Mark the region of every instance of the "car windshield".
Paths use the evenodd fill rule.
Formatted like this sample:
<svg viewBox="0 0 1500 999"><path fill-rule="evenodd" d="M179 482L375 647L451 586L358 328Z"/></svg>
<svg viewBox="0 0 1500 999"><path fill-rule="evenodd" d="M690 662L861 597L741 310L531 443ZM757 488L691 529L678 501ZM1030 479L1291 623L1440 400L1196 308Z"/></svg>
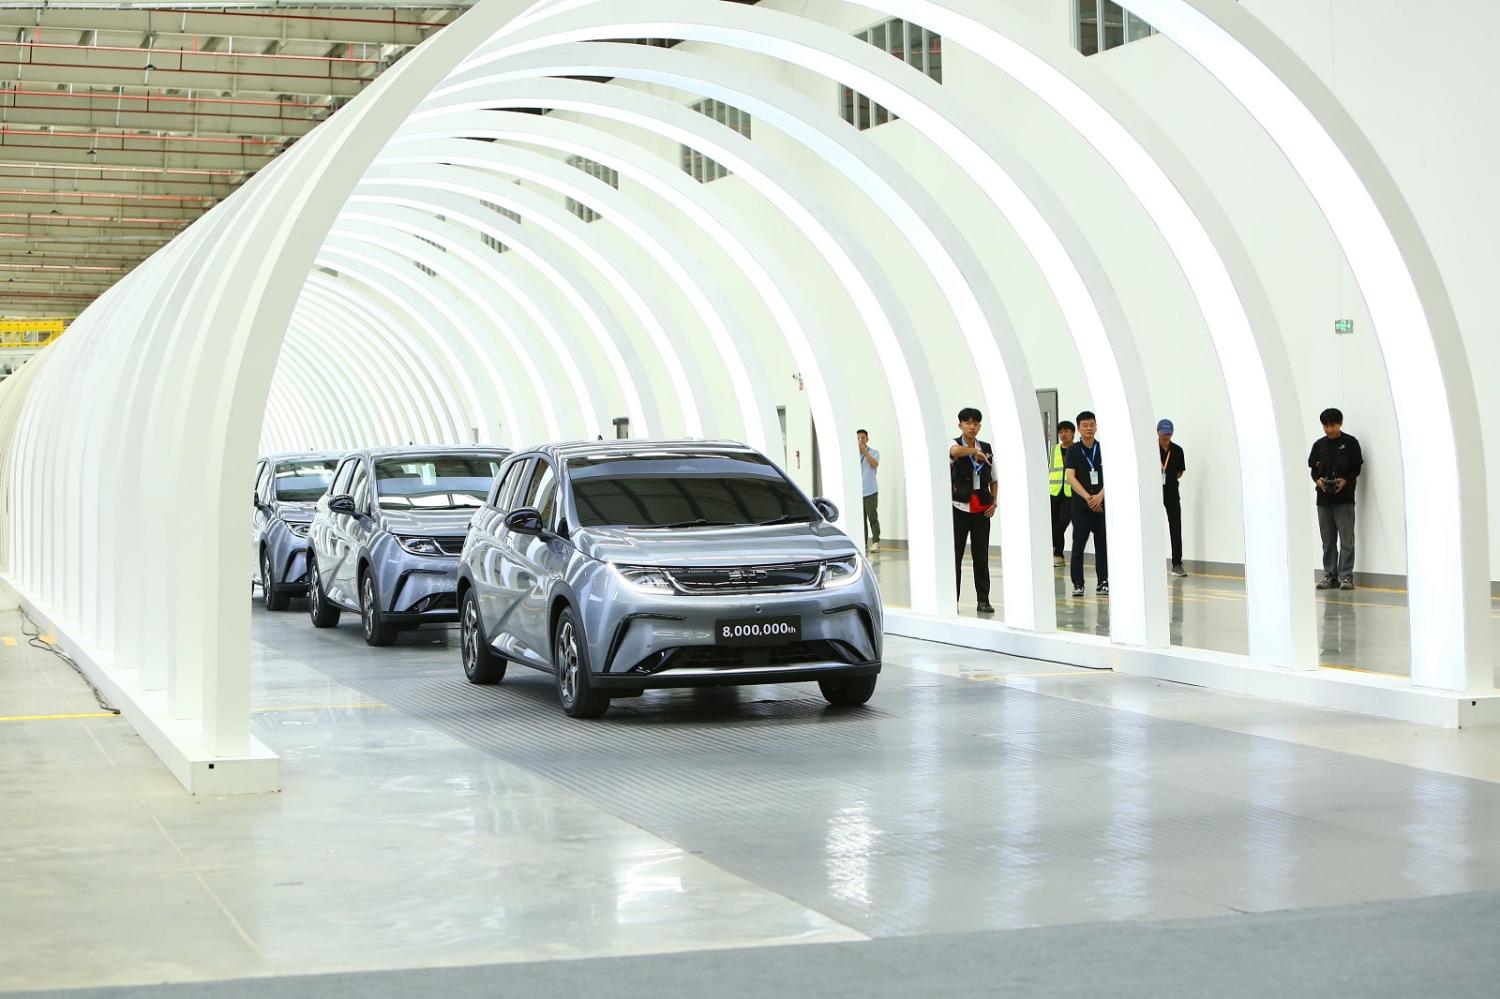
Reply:
<svg viewBox="0 0 1500 999"><path fill-rule="evenodd" d="M642 528L737 526L810 521L817 515L805 497L780 471L758 454L678 454L655 456L623 456L601 455L570 459L569 466L575 508L581 527L608 526Z"/></svg>
<svg viewBox="0 0 1500 999"><path fill-rule="evenodd" d="M380 507L386 509L447 509L476 508L482 505L503 459L504 455L486 456L465 455L461 456L438 456L384 459L375 462L376 489Z"/></svg>
<svg viewBox="0 0 1500 999"><path fill-rule="evenodd" d="M331 460L303 460L277 463L275 474L275 498L281 502L315 502L322 497L331 482L335 461Z"/></svg>

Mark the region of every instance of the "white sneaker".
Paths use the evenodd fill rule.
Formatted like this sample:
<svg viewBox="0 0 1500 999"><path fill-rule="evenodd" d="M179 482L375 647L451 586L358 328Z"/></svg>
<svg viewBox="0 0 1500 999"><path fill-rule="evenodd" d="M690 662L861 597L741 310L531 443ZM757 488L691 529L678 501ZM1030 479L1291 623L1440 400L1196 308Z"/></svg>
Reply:
<svg viewBox="0 0 1500 999"><path fill-rule="evenodd" d="M879 553L880 549L880 546L878 542L870 544L868 551L871 553Z"/></svg>

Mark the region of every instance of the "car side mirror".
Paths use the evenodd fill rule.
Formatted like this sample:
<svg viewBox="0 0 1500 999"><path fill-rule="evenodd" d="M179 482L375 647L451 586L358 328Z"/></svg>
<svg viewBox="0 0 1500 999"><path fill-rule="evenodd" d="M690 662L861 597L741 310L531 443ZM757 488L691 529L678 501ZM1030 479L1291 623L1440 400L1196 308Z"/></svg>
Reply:
<svg viewBox="0 0 1500 999"><path fill-rule="evenodd" d="M837 522L839 515L839 510L837 506L828 499L822 497L814 499L813 504L823 518L829 522Z"/></svg>
<svg viewBox="0 0 1500 999"><path fill-rule="evenodd" d="M504 523L506 528L515 533L531 535L540 535L544 533L544 526L540 512L533 508L521 508L512 511L505 516Z"/></svg>
<svg viewBox="0 0 1500 999"><path fill-rule="evenodd" d="M357 510L352 496L348 495L339 495L330 499L328 508L330 512L349 515L357 515Z"/></svg>

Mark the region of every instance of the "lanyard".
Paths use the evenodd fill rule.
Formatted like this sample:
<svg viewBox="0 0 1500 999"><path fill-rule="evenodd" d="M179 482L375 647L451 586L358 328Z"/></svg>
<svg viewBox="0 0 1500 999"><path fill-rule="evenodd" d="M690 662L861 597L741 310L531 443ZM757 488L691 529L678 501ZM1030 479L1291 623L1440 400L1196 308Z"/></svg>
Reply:
<svg viewBox="0 0 1500 999"><path fill-rule="evenodd" d="M1166 450L1166 456L1162 459L1161 470L1165 473L1168 469L1168 465L1171 459L1172 453L1170 445Z"/></svg>
<svg viewBox="0 0 1500 999"><path fill-rule="evenodd" d="M1096 439L1092 447L1092 456L1089 450L1084 450L1080 443L1080 448L1089 464L1091 470L1096 468L1096 462L1098 457L1099 445Z"/></svg>
<svg viewBox="0 0 1500 999"><path fill-rule="evenodd" d="M970 455L969 458L972 467L975 472L979 472L982 468L982 464L974 455ZM973 445L964 443L964 438L960 437L958 441L962 446L969 447L977 447L978 444L977 437Z"/></svg>

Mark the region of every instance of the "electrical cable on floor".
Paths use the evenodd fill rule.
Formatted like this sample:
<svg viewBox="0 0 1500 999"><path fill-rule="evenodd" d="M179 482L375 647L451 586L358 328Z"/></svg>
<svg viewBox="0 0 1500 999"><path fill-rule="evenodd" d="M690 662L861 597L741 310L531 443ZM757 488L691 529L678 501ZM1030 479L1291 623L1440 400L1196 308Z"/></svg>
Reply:
<svg viewBox="0 0 1500 999"><path fill-rule="evenodd" d="M108 704L102 693L76 662L54 644L42 640L40 627L21 608L19 612L23 620L21 630L31 647L49 651L69 665L89 687L93 694L99 707L103 710L116 715L121 713L120 709ZM36 629L35 631L27 631L26 624Z"/></svg>

